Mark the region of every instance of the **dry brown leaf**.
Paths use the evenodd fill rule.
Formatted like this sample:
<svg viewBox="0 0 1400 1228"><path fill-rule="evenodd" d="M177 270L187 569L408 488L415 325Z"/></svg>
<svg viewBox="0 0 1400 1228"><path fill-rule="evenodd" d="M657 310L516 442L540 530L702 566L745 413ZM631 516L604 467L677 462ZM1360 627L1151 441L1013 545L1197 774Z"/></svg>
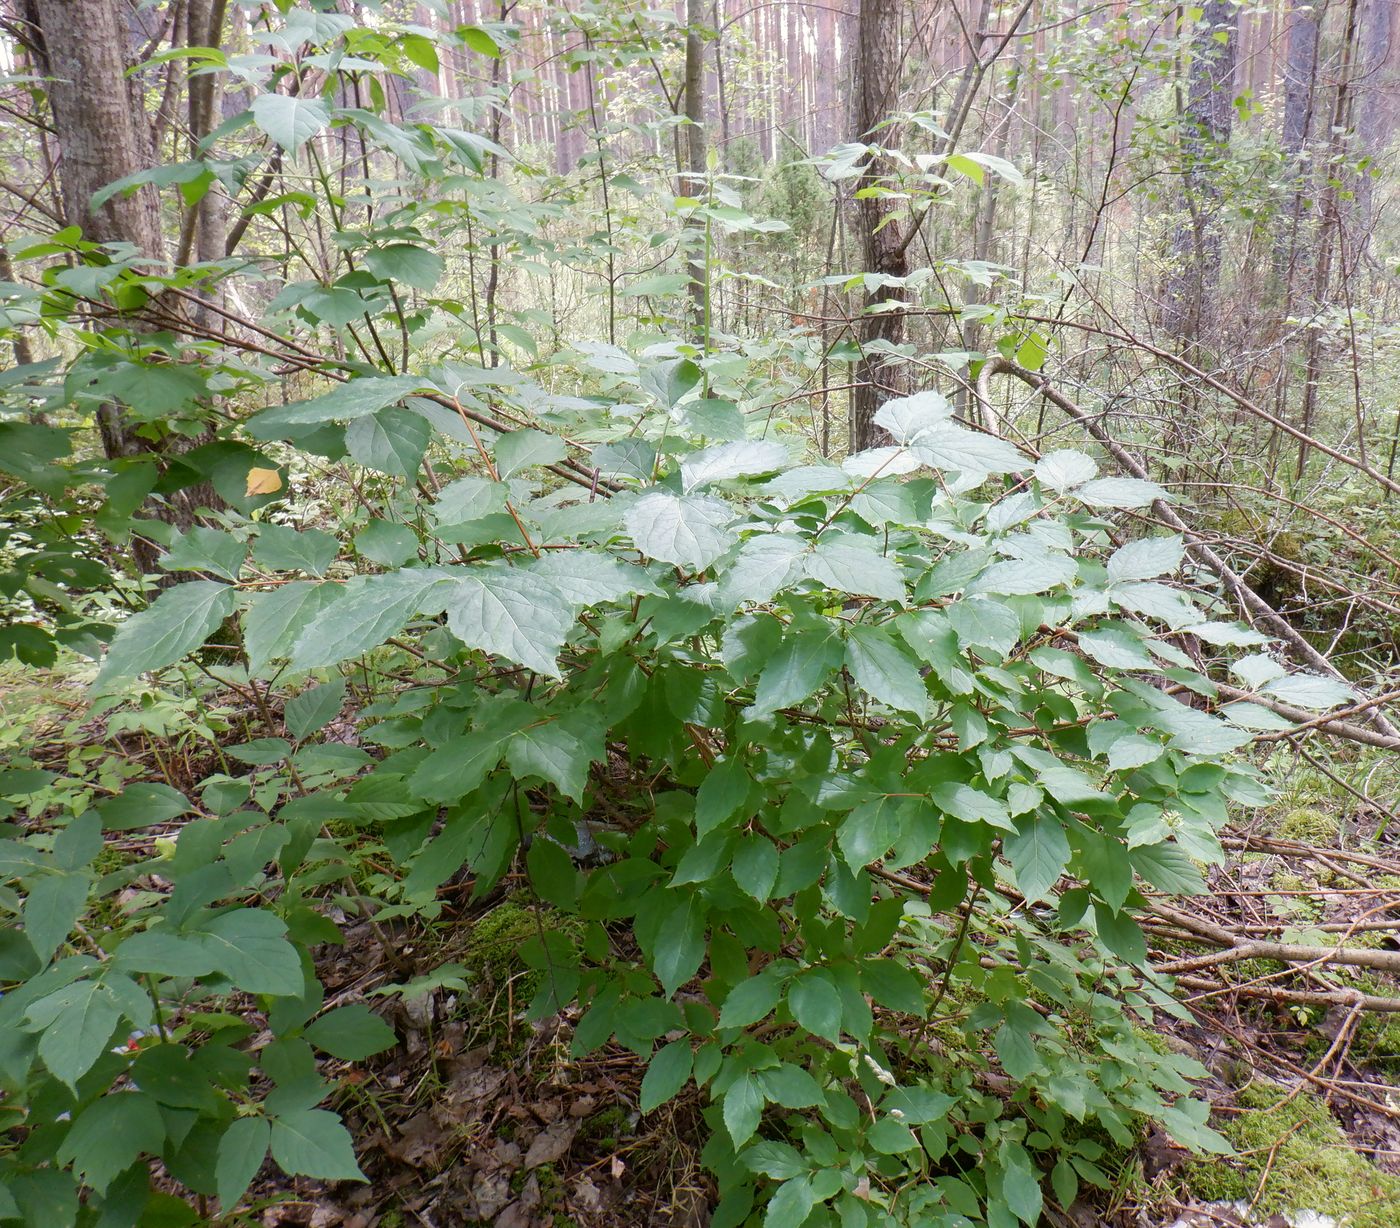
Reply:
<svg viewBox="0 0 1400 1228"><path fill-rule="evenodd" d="M249 497L272 494L282 489L283 484L280 472L275 469L253 467L247 472L245 496Z"/></svg>
<svg viewBox="0 0 1400 1228"><path fill-rule="evenodd" d="M530 1145L525 1158L525 1167L529 1169L556 1162L567 1153L579 1128L576 1120L564 1119L549 1126L538 1135Z"/></svg>

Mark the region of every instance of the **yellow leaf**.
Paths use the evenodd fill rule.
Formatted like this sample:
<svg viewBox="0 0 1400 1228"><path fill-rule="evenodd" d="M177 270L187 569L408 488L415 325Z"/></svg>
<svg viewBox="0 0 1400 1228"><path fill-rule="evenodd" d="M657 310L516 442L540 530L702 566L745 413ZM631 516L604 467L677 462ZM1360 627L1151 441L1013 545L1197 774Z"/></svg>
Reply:
<svg viewBox="0 0 1400 1228"><path fill-rule="evenodd" d="M255 496L272 494L282 489L283 484L280 473L275 469L255 468L248 470L246 481L246 496L251 497Z"/></svg>

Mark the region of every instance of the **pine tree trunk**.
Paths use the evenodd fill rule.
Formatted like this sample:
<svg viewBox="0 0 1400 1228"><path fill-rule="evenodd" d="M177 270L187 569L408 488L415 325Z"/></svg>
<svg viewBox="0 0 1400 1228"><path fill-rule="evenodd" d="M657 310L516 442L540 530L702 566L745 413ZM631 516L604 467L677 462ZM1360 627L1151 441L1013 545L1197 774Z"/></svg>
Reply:
<svg viewBox="0 0 1400 1228"><path fill-rule="evenodd" d="M899 141L896 128L873 129L896 108L901 57L901 17L904 7L898 0L860 0L854 61L854 138L892 148ZM850 415L850 450L854 452L888 441L873 420L883 401L905 392L904 371L888 357L890 349L903 343L906 315L899 305L907 301L902 287L879 286L865 295L865 313L860 324L861 358L857 366ZM857 199L856 206L865 273L902 279L909 273L903 222L890 220L891 204L876 194ZM858 190L876 187L889 169L884 158L872 159L857 184Z"/></svg>

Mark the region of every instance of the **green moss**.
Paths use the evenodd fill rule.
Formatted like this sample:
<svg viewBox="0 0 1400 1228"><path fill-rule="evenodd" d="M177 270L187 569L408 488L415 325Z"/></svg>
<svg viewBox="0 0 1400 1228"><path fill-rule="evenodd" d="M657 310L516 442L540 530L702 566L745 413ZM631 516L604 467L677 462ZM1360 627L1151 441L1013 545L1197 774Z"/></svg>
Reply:
<svg viewBox="0 0 1400 1228"><path fill-rule="evenodd" d="M1336 816L1314 808L1298 808L1287 813L1279 823L1277 833L1279 838L1320 846L1330 846L1336 843L1340 830L1340 823Z"/></svg>
<svg viewBox="0 0 1400 1228"><path fill-rule="evenodd" d="M523 1040L524 1035L511 1018L524 1010L541 986L543 973L527 965L521 955L522 948L537 941L542 934L565 934L577 945L582 939L583 922L546 908L528 908L506 900L472 923L459 957L478 992L462 1001L465 1010L479 1030L499 1040Z"/></svg>
<svg viewBox="0 0 1400 1228"><path fill-rule="evenodd" d="M1257 1217L1306 1210L1336 1218L1347 1228L1392 1228L1400 1219L1400 1178L1383 1173L1352 1148L1327 1105L1311 1092L1302 1092L1283 1104L1289 1089L1257 1080L1239 1091L1235 1102L1241 1111L1230 1115L1219 1127L1236 1149L1236 1157L1191 1165L1187 1179L1192 1192L1204 1200L1253 1200L1258 1191Z"/></svg>

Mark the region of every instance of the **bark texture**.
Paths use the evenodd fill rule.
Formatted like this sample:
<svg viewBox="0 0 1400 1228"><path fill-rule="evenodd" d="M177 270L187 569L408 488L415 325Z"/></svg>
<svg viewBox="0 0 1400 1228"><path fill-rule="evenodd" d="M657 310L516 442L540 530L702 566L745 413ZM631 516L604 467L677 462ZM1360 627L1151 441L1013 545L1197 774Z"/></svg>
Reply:
<svg viewBox="0 0 1400 1228"><path fill-rule="evenodd" d="M888 441L873 419L881 404L906 390L904 370L889 358L892 350L901 344L905 336L904 290L899 286L879 285L867 292L859 333L861 353L851 398L850 447L853 452ZM855 139L890 148L898 143L897 128L874 129L896 109L902 48L901 17L906 7L897 0L859 0L853 88ZM858 182L856 209L865 272L884 278L905 278L909 271L905 230L908 223L890 219L896 204L869 189L878 188L889 169L884 158L872 158Z"/></svg>

